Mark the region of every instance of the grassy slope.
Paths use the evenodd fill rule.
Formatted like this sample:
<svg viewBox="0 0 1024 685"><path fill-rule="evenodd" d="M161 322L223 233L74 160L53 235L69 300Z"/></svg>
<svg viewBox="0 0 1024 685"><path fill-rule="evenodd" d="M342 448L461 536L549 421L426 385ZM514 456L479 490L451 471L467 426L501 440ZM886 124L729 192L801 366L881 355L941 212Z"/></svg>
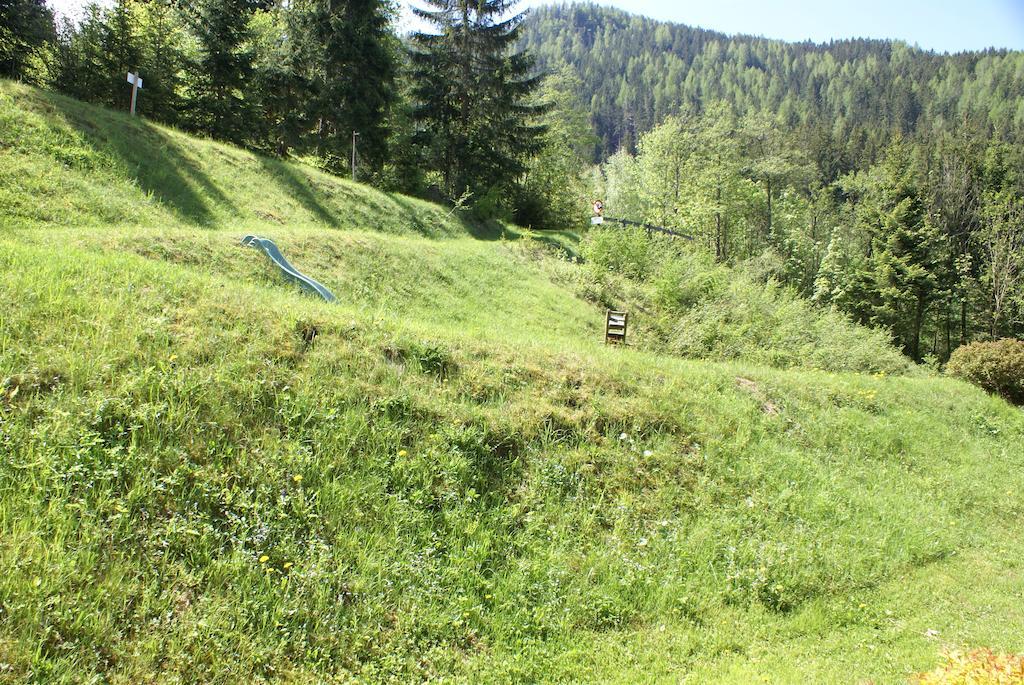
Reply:
<svg viewBox="0 0 1024 685"><path fill-rule="evenodd" d="M0 565L0 679L81 682L102 671L112 682L367 679L680 681L895 682L934 665L944 644L1024 650L1021 558L1024 421L1019 411L958 382L935 378L890 378L692 362L597 345L599 312L557 287L534 262L506 243L474 239L442 210L285 165L288 176L320 179L330 222L261 175L242 175L249 155L5 83L0 85L0 201L6 226L0 240L0 365ZM124 125L169 141L188 201L181 204L128 177L172 171L139 172L131 154L115 163L98 141ZM332 307L285 289L257 254L233 245L247 231L274 235L312 275L326 273L344 303ZM28 188L59 188L36 210ZM43 126L33 144L10 133ZM93 126L79 142L54 143ZM309 345L301 334L315 326L320 335Z"/></svg>
<svg viewBox="0 0 1024 685"><path fill-rule="evenodd" d="M469 230L481 237L495 237L495 227L474 227L451 218L446 210L422 201L378 192L301 165L288 164L211 141L198 139L122 114L87 106L73 100L4 82L0 86L0 140L6 160L0 172L0 206L4 206L4 223L16 225L62 225L106 227L110 224L159 227L200 226L232 229L256 224L268 227L281 225L363 229L393 233L464 237Z"/></svg>

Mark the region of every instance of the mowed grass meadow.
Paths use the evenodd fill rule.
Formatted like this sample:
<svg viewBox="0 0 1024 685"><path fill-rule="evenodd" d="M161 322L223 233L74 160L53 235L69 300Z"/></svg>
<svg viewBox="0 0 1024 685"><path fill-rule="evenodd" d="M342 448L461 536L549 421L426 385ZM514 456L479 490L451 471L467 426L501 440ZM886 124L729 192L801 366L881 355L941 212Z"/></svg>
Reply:
<svg viewBox="0 0 1024 685"><path fill-rule="evenodd" d="M758 348L707 346L707 358L686 358L665 325L638 326L636 345L613 349L602 345L603 299L659 307L658 291L576 261L576 253L594 254L593 237L537 236L516 227L470 222L458 212L336 179L302 165L274 161L4 81L0 97L0 567L0 681L45 683L486 682L902 683L943 663L946 650L1024 651L1024 413L965 384L919 370L823 368L769 353L778 340L766 335ZM272 237L295 265L334 290L341 304L319 302L284 282L259 252L239 245L246 232ZM867 348L874 339L830 323L829 332Z"/></svg>

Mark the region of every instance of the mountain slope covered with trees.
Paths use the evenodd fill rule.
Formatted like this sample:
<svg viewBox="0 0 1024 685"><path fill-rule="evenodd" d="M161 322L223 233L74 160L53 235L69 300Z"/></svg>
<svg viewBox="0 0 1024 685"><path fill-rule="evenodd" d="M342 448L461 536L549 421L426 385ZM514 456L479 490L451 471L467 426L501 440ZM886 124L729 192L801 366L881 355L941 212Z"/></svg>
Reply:
<svg viewBox="0 0 1024 685"><path fill-rule="evenodd" d="M747 36L728 36L717 32L651 19L591 3L549 5L534 10L525 26L522 43L544 68L553 70L568 63L578 75L605 156L620 149L635 150L639 137L671 114L723 100L739 113L773 112L787 128L826 128L834 139L843 141L857 162L896 132L904 134L950 132L966 122L999 139L1020 140L1024 125L1024 53L1002 50L940 55L899 42L862 39L834 41L828 44L793 43Z"/></svg>
<svg viewBox="0 0 1024 685"><path fill-rule="evenodd" d="M699 244L720 262L751 262L769 280L780 281L825 307L836 307L862 323L888 330L907 354L918 361L944 362L955 348L972 340L1024 335L1024 145L1024 53L1004 51L939 55L889 41L850 40L818 45L726 36L585 4L540 8L527 23L523 43L546 68L567 73L599 139L600 172L592 177L591 193L606 199L609 215L667 226L695 235Z"/></svg>

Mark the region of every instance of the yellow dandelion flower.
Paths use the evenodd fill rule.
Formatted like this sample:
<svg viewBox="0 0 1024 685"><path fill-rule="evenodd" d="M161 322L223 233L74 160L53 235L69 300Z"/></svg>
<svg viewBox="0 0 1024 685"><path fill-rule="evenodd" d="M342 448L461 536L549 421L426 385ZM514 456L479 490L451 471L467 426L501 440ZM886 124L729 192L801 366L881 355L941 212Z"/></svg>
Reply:
<svg viewBox="0 0 1024 685"><path fill-rule="evenodd" d="M303 477L301 474L297 474L293 476L293 480L295 483L299 483L303 481Z"/></svg>
<svg viewBox="0 0 1024 685"><path fill-rule="evenodd" d="M288 562L284 564L284 569L289 569L294 565L293 562Z"/></svg>
<svg viewBox="0 0 1024 685"><path fill-rule="evenodd" d="M860 609L862 609L866 608L867 605L864 603L860 603L859 606Z"/></svg>
<svg viewBox="0 0 1024 685"><path fill-rule="evenodd" d="M409 456L407 451L403 449L398 452L398 456L402 458Z"/></svg>
<svg viewBox="0 0 1024 685"><path fill-rule="evenodd" d="M259 563L263 564L267 562L269 560L269 556L265 555L262 555L259 559Z"/></svg>

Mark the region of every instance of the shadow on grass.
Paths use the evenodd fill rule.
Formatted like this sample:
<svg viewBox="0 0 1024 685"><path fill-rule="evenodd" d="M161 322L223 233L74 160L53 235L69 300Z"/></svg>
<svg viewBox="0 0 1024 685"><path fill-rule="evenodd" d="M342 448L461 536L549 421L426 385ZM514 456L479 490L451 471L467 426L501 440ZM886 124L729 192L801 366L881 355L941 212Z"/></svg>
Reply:
<svg viewBox="0 0 1024 685"><path fill-rule="evenodd" d="M333 228L338 228L340 224L338 218L321 199L307 178L301 177L291 165L282 160L268 157L257 153L256 158L263 169L283 186L285 190L307 210L325 224Z"/></svg>
<svg viewBox="0 0 1024 685"><path fill-rule="evenodd" d="M140 188L187 223L202 226L214 226L219 214L235 212L236 206L202 169L195 157L196 152L179 146L172 137L155 125L142 119L106 109L98 109L70 98L55 94L44 94L43 101L62 115L65 123L79 133L86 144L98 153L115 159L120 163L126 177L136 182ZM339 212L337 200L324 193L311 178L301 173L284 160L257 154L256 158L261 168L307 211L326 226L339 228L350 223ZM479 219L467 213L449 208L436 198L426 197L448 215L443 223L458 224L466 235L478 240L493 241L504 239L516 240L524 235L517 229L508 229L500 221ZM428 238L440 238L450 234L443 225L435 225L436 212L425 212L405 196L389 193L385 195L405 217L403 224L413 232ZM379 225L354 226L364 230L380 230ZM345 190L354 203L359 201L353 191ZM373 216L364 216L363 220L372 225ZM213 212L216 207L223 207L225 212ZM217 149L207 151L216 155Z"/></svg>
<svg viewBox="0 0 1024 685"><path fill-rule="evenodd" d="M46 98L63 116L65 122L81 134L85 142L98 152L107 154L120 162L128 177L134 179L142 190L151 195L185 221L202 226L212 225L216 221L210 209L209 201L234 209L234 205L200 168L197 162L191 158L165 133L152 124L140 119L108 111L86 114L86 106L66 97L54 96Z"/></svg>
<svg viewBox="0 0 1024 685"><path fill-rule="evenodd" d="M580 235L567 231L548 231L536 230L529 233L529 235L532 239L566 253L571 258L578 258L578 250L580 239Z"/></svg>

